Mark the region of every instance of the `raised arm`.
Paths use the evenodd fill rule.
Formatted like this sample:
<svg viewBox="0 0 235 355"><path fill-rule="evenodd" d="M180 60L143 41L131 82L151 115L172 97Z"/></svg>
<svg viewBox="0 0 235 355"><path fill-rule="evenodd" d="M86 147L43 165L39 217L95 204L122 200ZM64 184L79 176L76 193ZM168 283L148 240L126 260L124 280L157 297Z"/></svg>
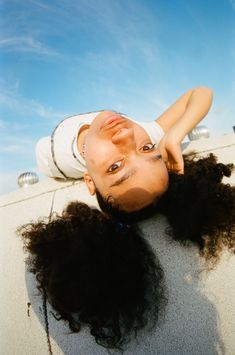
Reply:
<svg viewBox="0 0 235 355"><path fill-rule="evenodd" d="M184 169L184 164L180 146L180 144L184 138L205 116L209 111L212 101L212 90L204 87L198 87L187 92L180 98L155 121L164 129L165 134L160 143L159 148L169 171L177 173L183 173Z"/></svg>
<svg viewBox="0 0 235 355"><path fill-rule="evenodd" d="M212 90L208 88L204 87L198 87L188 91L183 95L173 104L159 117L155 120L162 128L166 133L172 128L174 127L174 132L177 133L177 138L181 141L191 130L194 127L203 119L208 112L211 106L213 95Z"/></svg>

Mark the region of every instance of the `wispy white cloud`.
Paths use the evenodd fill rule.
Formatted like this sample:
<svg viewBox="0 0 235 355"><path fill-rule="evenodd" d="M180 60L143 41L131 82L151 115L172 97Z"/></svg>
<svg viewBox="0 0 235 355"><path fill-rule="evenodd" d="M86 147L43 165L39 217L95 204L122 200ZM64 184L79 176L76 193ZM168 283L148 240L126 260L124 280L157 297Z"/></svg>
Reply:
<svg viewBox="0 0 235 355"><path fill-rule="evenodd" d="M57 56L58 54L56 51L50 48L46 45L36 40L32 37L28 36L14 36L10 37L0 38L0 48L10 51L21 52L29 52L45 56Z"/></svg>
<svg viewBox="0 0 235 355"><path fill-rule="evenodd" d="M159 58L157 31L157 21L156 16L153 16L149 8L142 3L136 2L126 2L125 5L103 0L98 2L93 0L87 1L82 0L82 5L81 9L83 16L88 18L99 26L99 28L109 35L112 39L118 50L126 61L131 58L140 56L149 63Z"/></svg>
<svg viewBox="0 0 235 355"><path fill-rule="evenodd" d="M0 132L4 130L10 129L12 131L19 134L21 132L25 131L27 129L32 129L32 124L31 126L30 122L26 123L24 123L20 121L14 121L0 120Z"/></svg>
<svg viewBox="0 0 235 355"><path fill-rule="evenodd" d="M26 52L48 57L59 56L62 58L70 61L71 65L77 60L83 59L87 62L92 56L95 58L94 63L98 62L98 66L106 66L118 68L118 66L127 67L132 66L135 59L137 58L147 64L152 63L160 58L160 53L158 43L158 28L156 16L151 11L148 5L135 0L130 2L122 3L105 0L86 0L72 1L62 0L58 3L39 0L30 0L22 16L17 16L13 27L11 19L7 20L7 30L3 29L4 38L0 39L0 48L10 51L22 52ZM56 49L52 48L48 42L48 35L52 39L55 37L60 39L64 45L60 47L60 54ZM82 36L87 39L87 46L80 45L82 49L77 52L78 42ZM93 43L95 37L97 43L89 46L89 42ZM113 44L105 46L106 41ZM19 36L19 27L21 30L21 36ZM90 30L92 25L93 31ZM113 46L113 50L109 49Z"/></svg>
<svg viewBox="0 0 235 355"><path fill-rule="evenodd" d="M53 11L54 13L54 9L53 6L49 6L49 5L39 1L35 0L29 0L30 3L35 5L43 9L44 10Z"/></svg>
<svg viewBox="0 0 235 355"><path fill-rule="evenodd" d="M147 62L152 62L158 58L160 54L158 46L158 28L156 16L153 15L149 7L144 4L134 0L131 2L122 3L105 0L83 0L68 2L65 0L61 0L58 6L52 5L45 1L31 0L31 5L45 12L48 17L52 12L58 16L52 16L53 26L49 27L42 20L40 30L46 35L50 29L58 37L62 38L68 42L74 44L74 38L80 38L79 35L73 36L74 33L78 34L82 33L88 42L96 37L97 43L95 46L87 46L76 55L80 58L84 55L86 61L86 55L94 56L99 61L101 56L103 64L107 63L121 65L128 65L132 59L140 57ZM105 41L111 42L114 50L110 50L110 46L106 47ZM91 32L91 24L94 29L94 33ZM76 56L73 52L69 56ZM31 27L35 27L32 22Z"/></svg>
<svg viewBox="0 0 235 355"><path fill-rule="evenodd" d="M10 132L9 130L1 137L0 152L1 153L19 153L24 154L24 156L31 154L32 149L35 145L35 139L25 134L15 135L14 132Z"/></svg>
<svg viewBox="0 0 235 355"><path fill-rule="evenodd" d="M64 113L58 112L51 107L47 107L39 102L33 99L26 98L21 96L18 91L11 88L4 87L0 95L0 104L4 107L6 107L12 111L17 113L17 115L36 116L44 118L53 120L54 119L59 120L57 119L67 115Z"/></svg>
<svg viewBox="0 0 235 355"><path fill-rule="evenodd" d="M1 119L0 120L0 128L4 127L6 125L6 121L5 121Z"/></svg>
<svg viewBox="0 0 235 355"><path fill-rule="evenodd" d="M0 153L14 153L20 151L21 147L19 145L13 144L12 145L4 146L0 146Z"/></svg>

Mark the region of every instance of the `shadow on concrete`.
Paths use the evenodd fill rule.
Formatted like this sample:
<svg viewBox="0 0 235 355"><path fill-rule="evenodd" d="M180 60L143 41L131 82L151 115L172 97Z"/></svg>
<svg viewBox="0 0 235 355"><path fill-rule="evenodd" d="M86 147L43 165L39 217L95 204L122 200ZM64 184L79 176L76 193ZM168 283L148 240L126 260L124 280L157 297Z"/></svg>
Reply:
<svg viewBox="0 0 235 355"><path fill-rule="evenodd" d="M164 316L160 321L156 329L151 333L142 332L138 335L137 339L128 344L124 354L129 355L133 354L140 355L144 355L165 354L163 355L206 354L225 353L224 344L220 337L217 311L215 307L203 293L203 284L201 276L202 272L202 265L195 249L184 247L173 241L165 234L166 222L159 215L144 223L143 230L146 238L152 246L158 256L165 273L165 278L168 297L168 304L166 308ZM121 354L117 351L109 351L96 344L88 329L84 328L80 333L70 334L70 330L66 322L56 320L51 313L52 309L47 303L48 308L47 312L48 316L50 337L56 342L61 351L61 354L56 348L54 352L52 343L52 352L57 354L73 355L77 354L88 355ZM29 300L34 311L38 319L45 329L45 320L43 308L43 299L36 289L36 282L34 276L26 271L25 277ZM47 340L45 331L45 343Z"/></svg>

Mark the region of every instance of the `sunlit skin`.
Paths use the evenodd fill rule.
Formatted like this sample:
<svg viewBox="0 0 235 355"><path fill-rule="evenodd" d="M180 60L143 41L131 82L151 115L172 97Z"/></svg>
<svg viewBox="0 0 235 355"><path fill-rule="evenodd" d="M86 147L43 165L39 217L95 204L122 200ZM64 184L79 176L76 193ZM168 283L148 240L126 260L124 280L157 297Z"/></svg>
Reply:
<svg viewBox="0 0 235 355"><path fill-rule="evenodd" d="M85 143L84 156L86 163L87 171L84 175L84 179L91 194L95 194L96 187L104 197L113 203L121 206L123 210L130 211L137 210L150 204L156 197L161 195L167 189L168 183L168 174L166 166L157 147L151 143L149 136L143 128L129 119L111 111L104 111L98 115L83 135L83 140ZM82 144L78 141L78 148Z"/></svg>
<svg viewBox="0 0 235 355"><path fill-rule="evenodd" d="M186 92L155 120L165 133L158 146L154 146L145 130L136 123L125 117L116 116L119 114L109 111L104 111L97 116L90 126L84 127L78 138L78 149L83 153L88 171L84 175L84 179L91 194L95 194L97 188L103 197L127 211L134 211L146 206L158 198L166 191L168 184L168 171L179 174L184 174L184 163L180 145L185 136L205 117L211 106L213 95L212 89L204 87L196 87ZM85 142L85 149L82 148Z"/></svg>

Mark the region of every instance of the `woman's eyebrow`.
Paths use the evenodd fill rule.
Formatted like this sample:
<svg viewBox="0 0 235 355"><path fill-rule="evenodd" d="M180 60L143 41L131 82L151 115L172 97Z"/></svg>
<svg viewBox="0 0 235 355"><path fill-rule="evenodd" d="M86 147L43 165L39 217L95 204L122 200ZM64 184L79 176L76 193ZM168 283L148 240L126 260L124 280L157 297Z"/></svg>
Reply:
<svg viewBox="0 0 235 355"><path fill-rule="evenodd" d="M120 178L115 181L114 183L109 186L110 187L117 186L124 182L125 181L131 176L135 175L137 171L136 167L135 169L133 169L126 173Z"/></svg>
<svg viewBox="0 0 235 355"><path fill-rule="evenodd" d="M129 178L129 177L134 175L134 173L135 175L137 171L136 167L135 169L133 169L126 173L120 178L114 182L114 183L109 186L110 187L118 186L119 185ZM159 154L157 155L149 156L148 159L149 161L153 161L155 162L161 159L163 157Z"/></svg>

